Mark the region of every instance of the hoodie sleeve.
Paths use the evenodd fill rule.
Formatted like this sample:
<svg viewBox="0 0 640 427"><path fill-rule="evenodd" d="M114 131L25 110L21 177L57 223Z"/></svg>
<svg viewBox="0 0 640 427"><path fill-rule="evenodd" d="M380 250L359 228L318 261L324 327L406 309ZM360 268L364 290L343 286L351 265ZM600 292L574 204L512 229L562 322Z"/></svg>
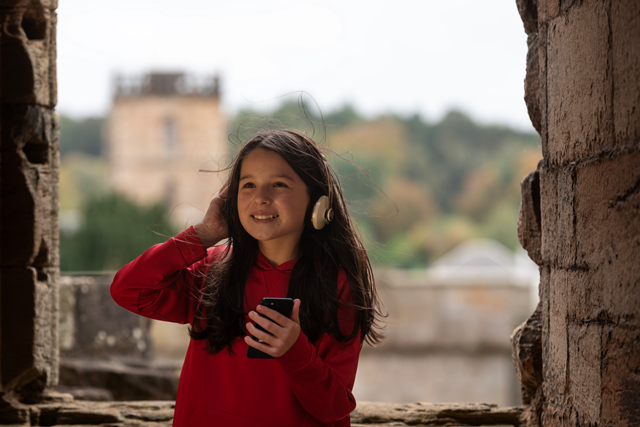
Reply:
<svg viewBox="0 0 640 427"><path fill-rule="evenodd" d="M110 289L112 297L117 304L128 310L149 318L183 324L190 323L195 314L196 293L206 274L206 269L225 247L216 247L207 251L200 241L194 228L190 228L161 244L154 245L137 258L120 269L115 276Z"/></svg>
<svg viewBox="0 0 640 427"><path fill-rule="evenodd" d="M360 332L352 340L345 342L339 342L333 337L326 333L315 343L310 343L305 335L301 331L299 338L291 349L282 356L276 359L288 376L291 387L299 402L309 414L320 421L327 423L340 420L348 416L356 408L356 402L352 393L361 346ZM343 334L349 334L353 328L354 320L354 310L342 306L339 310L340 328ZM344 302L352 303L346 279L346 274L341 269L338 279L339 298Z"/></svg>

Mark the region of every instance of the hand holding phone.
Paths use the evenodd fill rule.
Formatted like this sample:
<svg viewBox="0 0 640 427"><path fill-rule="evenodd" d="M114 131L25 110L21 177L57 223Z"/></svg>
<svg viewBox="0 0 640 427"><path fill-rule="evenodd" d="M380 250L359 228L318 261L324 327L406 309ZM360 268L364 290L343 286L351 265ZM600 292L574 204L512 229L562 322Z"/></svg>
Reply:
<svg viewBox="0 0 640 427"><path fill-rule="evenodd" d="M263 298L256 311L249 312L249 316L254 323L247 323L247 329L252 337L245 337L245 341L249 346L247 352L247 357L268 359L281 356L293 346L300 334L299 317L300 300L293 300L289 298Z"/></svg>

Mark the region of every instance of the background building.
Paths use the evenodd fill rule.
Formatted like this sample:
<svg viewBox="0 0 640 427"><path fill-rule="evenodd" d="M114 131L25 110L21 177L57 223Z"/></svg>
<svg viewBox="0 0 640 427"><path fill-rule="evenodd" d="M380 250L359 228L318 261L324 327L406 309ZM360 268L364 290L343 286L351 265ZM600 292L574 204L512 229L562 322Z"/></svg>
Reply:
<svg viewBox="0 0 640 427"><path fill-rule="evenodd" d="M219 170L226 166L220 161L227 152L226 120L220 108L220 85L217 77L198 78L181 73L151 73L140 77L116 77L113 105L109 115L106 134L109 185L115 190L128 196L138 203L147 204L165 200L172 211L171 219L180 227L199 221L211 198L220 187L223 174L198 172L200 169Z"/></svg>

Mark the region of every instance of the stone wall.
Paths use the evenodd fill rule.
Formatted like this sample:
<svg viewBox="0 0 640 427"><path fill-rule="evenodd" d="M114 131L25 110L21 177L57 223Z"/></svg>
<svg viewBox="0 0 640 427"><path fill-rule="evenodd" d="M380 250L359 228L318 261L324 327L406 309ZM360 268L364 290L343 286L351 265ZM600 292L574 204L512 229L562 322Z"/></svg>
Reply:
<svg viewBox="0 0 640 427"><path fill-rule="evenodd" d="M357 400L393 402L480 402L495 403L503 407L520 404L520 390L511 359L510 332L531 314L530 287L515 284L513 279L488 277L478 274L473 278L461 277L466 268L461 267L443 279L435 280L427 271L375 270L378 291L389 316L386 320L386 337L382 344L374 348L365 345L361 354L353 392ZM506 268L496 267L502 273Z"/></svg>
<svg viewBox="0 0 640 427"><path fill-rule="evenodd" d="M640 4L637 0L516 0L528 37L527 75L525 82L525 98L533 125L542 137L543 159L537 169L522 184L523 199L519 227L520 241L541 270L540 303L534 316L514 334L514 355L522 384L528 426L640 426L640 84Z"/></svg>
<svg viewBox="0 0 640 427"><path fill-rule="evenodd" d="M1 0L0 5L0 303L0 391L40 392L45 386L56 385L58 374L57 317L58 237L58 120L54 110L57 95L56 80L56 0Z"/></svg>

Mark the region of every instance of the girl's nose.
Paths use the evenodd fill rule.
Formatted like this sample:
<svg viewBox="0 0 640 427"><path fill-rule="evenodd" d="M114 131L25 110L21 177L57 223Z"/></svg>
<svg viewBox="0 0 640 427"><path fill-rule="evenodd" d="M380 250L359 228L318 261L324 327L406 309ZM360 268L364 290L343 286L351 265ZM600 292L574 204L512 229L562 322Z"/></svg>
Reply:
<svg viewBox="0 0 640 427"><path fill-rule="evenodd" d="M271 202L271 197L269 192L269 188L265 188L261 187L257 193L254 199L254 202L259 205L268 204Z"/></svg>

